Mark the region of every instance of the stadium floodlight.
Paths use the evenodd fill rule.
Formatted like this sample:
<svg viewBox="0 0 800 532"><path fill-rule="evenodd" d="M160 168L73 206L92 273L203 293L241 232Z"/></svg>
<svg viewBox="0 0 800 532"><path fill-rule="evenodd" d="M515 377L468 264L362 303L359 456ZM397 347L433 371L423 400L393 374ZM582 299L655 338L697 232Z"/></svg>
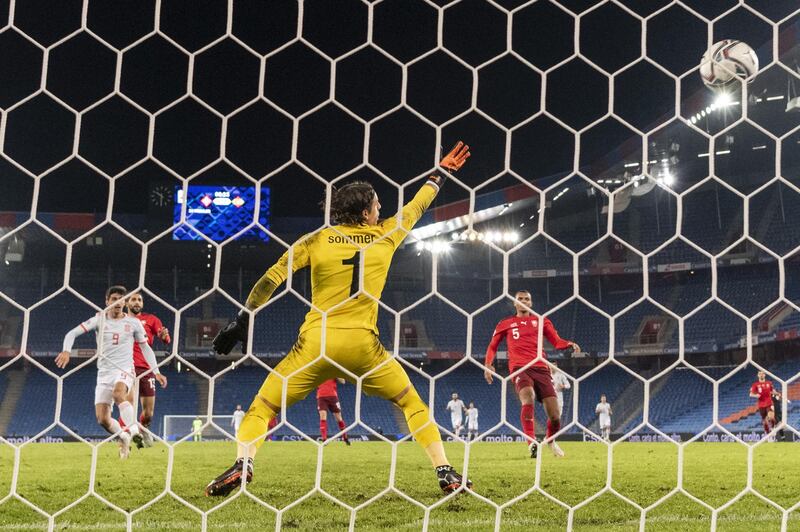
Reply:
<svg viewBox="0 0 800 532"><path fill-rule="evenodd" d="M437 240L431 244L427 244L427 249L431 251L431 252L435 254L444 253L450 250L451 244L447 241Z"/></svg>
<svg viewBox="0 0 800 532"><path fill-rule="evenodd" d="M732 104L733 100L730 94L725 91L721 91L714 101L713 105L717 108L723 108L728 106Z"/></svg>

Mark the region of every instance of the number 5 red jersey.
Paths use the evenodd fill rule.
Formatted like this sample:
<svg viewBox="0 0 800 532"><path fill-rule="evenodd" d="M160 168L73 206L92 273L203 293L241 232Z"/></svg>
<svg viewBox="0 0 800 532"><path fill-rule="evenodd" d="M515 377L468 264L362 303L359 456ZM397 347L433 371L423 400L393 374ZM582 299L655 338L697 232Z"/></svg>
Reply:
<svg viewBox="0 0 800 532"><path fill-rule="evenodd" d="M538 350L538 328L541 320L543 324L543 337L547 339L550 344L557 349L564 349L572 345L570 341L560 338L551 321L547 317L542 320L536 316L529 316L523 317L513 316L500 321L496 327L486 353L485 364L490 365L494 359L499 345L505 338L508 350L509 368L512 372L519 368L524 366L536 358ZM536 362L533 366L546 366L545 360L546 354L542 350L542 359Z"/></svg>

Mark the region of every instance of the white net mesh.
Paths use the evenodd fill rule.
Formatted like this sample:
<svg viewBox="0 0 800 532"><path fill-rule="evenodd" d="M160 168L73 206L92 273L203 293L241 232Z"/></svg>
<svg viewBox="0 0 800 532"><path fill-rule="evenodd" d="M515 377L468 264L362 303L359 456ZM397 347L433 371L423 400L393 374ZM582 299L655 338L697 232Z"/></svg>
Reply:
<svg viewBox="0 0 800 532"><path fill-rule="evenodd" d="M262 266L293 243L286 235L317 230L317 219L290 229L268 224L265 197L302 186L315 201L325 193L325 226L329 226L331 188L354 177L374 180L389 211L409 201L446 146L462 136L473 148L472 169L451 178L433 215L422 220L397 255L387 289L393 300L380 302L382 336L430 405L447 439L456 435L441 413L450 391L483 374L482 355L498 311L518 289L534 285L534 311L550 316L566 338L603 337L583 347L592 356L565 362L570 384L560 437L600 441L595 392L607 392L614 408L613 441L601 443L605 465L599 486L587 497L560 497L547 478L554 471L539 459L532 480L501 501L478 489L466 496L493 511L495 531L515 505L536 497L566 513L566 528L576 527L576 514L612 497L636 514L630 525L646 529L649 517L680 495L708 511L713 529L726 509L751 496L779 512L783 531L800 501L775 500L759 488L753 465L769 436L734 424L748 413L727 402L727 394L763 369L784 394L780 407L790 439L794 436L788 399L797 393L797 367L754 356L754 346L790 334L775 326L795 313L797 240L791 227L798 188L798 7L785 2L551 2L345 2L336 8L306 1L265 11L231 0L203 6L162 1L117 12L84 0L73 17L67 4L10 2L2 37L15 57L6 66L14 88L2 92L3 179L30 196L30 210L3 223L0 244L7 264L36 253L28 241L64 251L56 281L40 276L4 280L1 343L13 355L0 365L0 427L11 473L0 509L16 501L42 516L51 531L72 510L94 499L123 516L129 531L142 513L168 499L190 509L203 531L225 506L245 499L274 516L276 530L304 501L326 499L347 513L351 531L367 508L390 494L422 513L422 528L431 528L452 497L422 502L409 495L399 477L407 435L391 434L395 420L375 417L357 376L351 404L345 406L346 430L391 447L387 484L358 502L344 501L322 485L328 448L288 411L273 434L312 443L315 475L302 496L280 503L245 490L215 506L192 503L175 476L196 412L201 412L205 439L229 439L234 402L249 401L265 372L272 347L260 330L292 339L297 331L278 318L311 306L307 279L299 273L251 320L247 352L221 372L197 355L238 307L260 272L234 253ZM191 387L199 396L153 431L163 436L165 480L134 507L125 509L102 493L103 444L70 426L74 408L88 414L88 398L71 394L70 383L93 379L94 349L87 343L73 354L87 359L64 373L43 360L38 342L52 322L46 316L65 310L73 322L100 308L92 295L121 277L144 293L153 312L171 316L173 342L161 366L180 364L169 395ZM146 177L151 184L146 201L171 210L173 193L187 199L192 186L224 181L253 189L251 218L220 238L195 221L189 200L178 202L176 223L131 222L126 204ZM79 441L89 472L89 490L65 506L45 509L20 488L29 469L21 458L36 441ZM696 62L705 47L749 23L762 64L755 81L729 88L726 98L711 102L699 79ZM737 442L747 457L744 487L708 501L686 485L690 444L717 440ZM614 474L627 442L658 441L675 448L675 482L644 499L630 495ZM465 443L460 469L478 478L481 442L521 440L511 380L507 376L491 391L498 418L483 415L479 441ZM702 428L673 426L652 418L658 395L674 386L709 407ZM52 420L16 434L8 429L28 385ZM78 188L101 215L55 214ZM709 286L687 298L681 288L670 275L703 277ZM533 214L500 232L490 222L520 209ZM419 369L414 357L445 358L458 351L456 364ZM269 254L236 240L248 233L268 236ZM184 256L171 256L170 240L180 237L196 241ZM463 245L465 272L445 251ZM668 40L686 38L691 63ZM113 32L96 30L115 17L127 21ZM348 23L332 29L324 24L334 11ZM395 147L405 142L425 145L420 155ZM99 71L114 75L112 85L94 80ZM114 256L136 257L134 266L116 264ZM48 8L61 25L44 28ZM662 354L646 368L635 358ZM386 79L396 82L397 92L379 90ZM363 39L348 35L349 25L363 28ZM250 17L269 32L248 31ZM729 274L734 266L753 266L746 274ZM445 323L457 339L440 337ZM675 175L680 155L687 175ZM596 51L597 38L614 50ZM242 136L261 139L243 148Z"/></svg>

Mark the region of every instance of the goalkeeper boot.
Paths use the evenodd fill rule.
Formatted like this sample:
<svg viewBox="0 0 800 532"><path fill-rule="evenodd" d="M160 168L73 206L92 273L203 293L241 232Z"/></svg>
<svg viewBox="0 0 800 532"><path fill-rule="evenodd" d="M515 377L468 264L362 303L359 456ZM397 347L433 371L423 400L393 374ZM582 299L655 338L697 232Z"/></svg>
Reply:
<svg viewBox="0 0 800 532"><path fill-rule="evenodd" d="M244 475L246 483L252 482L253 473L253 463L252 459L239 458L232 466L206 486L205 493L206 496L226 496L232 491L241 485L242 476Z"/></svg>
<svg viewBox="0 0 800 532"><path fill-rule="evenodd" d="M437 467L436 472L438 477L439 485L443 492L447 494L452 493L464 485L468 488L472 488L472 482L469 480L464 480L462 477L452 466L447 465Z"/></svg>
<svg viewBox="0 0 800 532"><path fill-rule="evenodd" d="M538 448L539 444L538 441L534 440L529 444L530 458L532 459L536 459L538 454Z"/></svg>
<svg viewBox="0 0 800 532"><path fill-rule="evenodd" d="M350 447L351 443L347 435L348 434L344 434L342 438L344 442L348 447L349 445Z"/></svg>

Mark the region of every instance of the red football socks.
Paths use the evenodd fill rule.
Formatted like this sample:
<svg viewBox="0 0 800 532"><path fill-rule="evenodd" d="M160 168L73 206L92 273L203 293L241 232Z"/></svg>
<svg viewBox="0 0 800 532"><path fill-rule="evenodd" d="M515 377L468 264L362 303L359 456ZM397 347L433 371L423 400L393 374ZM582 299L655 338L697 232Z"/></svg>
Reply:
<svg viewBox="0 0 800 532"><path fill-rule="evenodd" d="M549 438L560 430L561 426L560 419L555 421L548 419L547 423L546 438Z"/></svg>
<svg viewBox="0 0 800 532"><path fill-rule="evenodd" d="M523 431L530 441L535 441L535 430L534 409L532 404L523 404L521 407L521 411L520 418Z"/></svg>

